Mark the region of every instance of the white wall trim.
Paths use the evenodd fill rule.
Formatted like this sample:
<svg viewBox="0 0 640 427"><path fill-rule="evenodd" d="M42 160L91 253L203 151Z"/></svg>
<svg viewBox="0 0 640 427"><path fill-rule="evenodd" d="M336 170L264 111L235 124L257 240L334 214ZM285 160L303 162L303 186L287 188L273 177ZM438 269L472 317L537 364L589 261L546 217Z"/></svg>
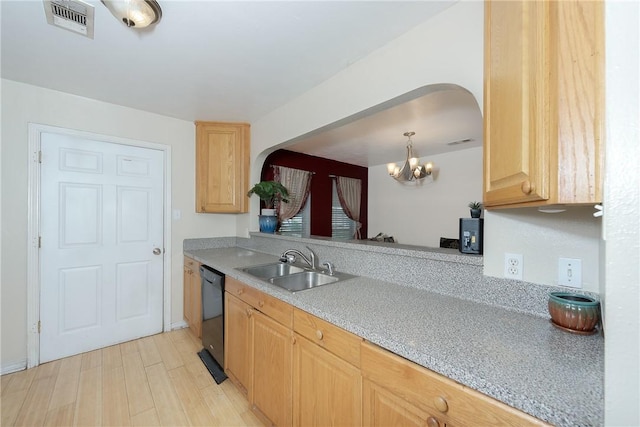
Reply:
<svg viewBox="0 0 640 427"><path fill-rule="evenodd" d="M39 335L37 327L40 316L40 290L38 237L40 232L40 165L38 158L41 145L41 133L54 133L131 146L158 150L164 152L164 209L163 222L164 244L163 263L164 261L163 280L163 330L168 331L172 329L171 318L171 221L171 149L169 145L100 134L34 123L29 123L28 205L28 227L27 282L27 354L26 367L30 368L39 365ZM18 365L10 364L10 369Z"/></svg>
<svg viewBox="0 0 640 427"><path fill-rule="evenodd" d="M27 361L28 360L24 359L19 361L13 362L0 366L0 375L10 374L11 373L21 371L26 369L27 365Z"/></svg>
<svg viewBox="0 0 640 427"><path fill-rule="evenodd" d="M182 321L175 322L171 324L171 330L183 329L188 327L188 325L186 321L182 320Z"/></svg>

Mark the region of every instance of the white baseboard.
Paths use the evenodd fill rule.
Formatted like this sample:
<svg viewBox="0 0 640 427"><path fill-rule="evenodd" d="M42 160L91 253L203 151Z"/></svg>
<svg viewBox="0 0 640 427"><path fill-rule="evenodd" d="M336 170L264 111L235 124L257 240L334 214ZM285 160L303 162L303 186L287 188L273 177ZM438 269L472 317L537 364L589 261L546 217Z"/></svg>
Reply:
<svg viewBox="0 0 640 427"><path fill-rule="evenodd" d="M181 329L189 327L186 321L182 320L182 321L172 323L171 326L171 330Z"/></svg>
<svg viewBox="0 0 640 427"><path fill-rule="evenodd" d="M11 373L20 371L26 369L27 365L27 359L23 359L23 360L6 364L2 364L0 367L0 375L3 375Z"/></svg>

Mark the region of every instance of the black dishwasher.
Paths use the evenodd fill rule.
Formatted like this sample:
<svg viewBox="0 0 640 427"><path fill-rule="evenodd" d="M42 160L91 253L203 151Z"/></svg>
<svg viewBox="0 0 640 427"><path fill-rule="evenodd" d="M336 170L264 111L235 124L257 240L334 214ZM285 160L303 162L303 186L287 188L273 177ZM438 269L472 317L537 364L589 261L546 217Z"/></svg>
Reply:
<svg viewBox="0 0 640 427"><path fill-rule="evenodd" d="M219 366L212 366L201 356L205 364L218 383L215 371L223 369L224 365L224 276L225 275L204 265L200 267L202 302L202 345L215 360ZM225 376L220 380L224 380Z"/></svg>

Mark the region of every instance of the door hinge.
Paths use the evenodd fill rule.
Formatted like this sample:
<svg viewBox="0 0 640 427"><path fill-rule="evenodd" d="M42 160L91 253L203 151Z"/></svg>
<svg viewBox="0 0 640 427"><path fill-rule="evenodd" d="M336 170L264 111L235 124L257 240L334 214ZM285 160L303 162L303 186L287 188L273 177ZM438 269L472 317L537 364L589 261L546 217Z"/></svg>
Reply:
<svg viewBox="0 0 640 427"><path fill-rule="evenodd" d="M39 320L37 324L37 332L40 333L41 333L41 321Z"/></svg>
<svg viewBox="0 0 640 427"><path fill-rule="evenodd" d="M38 236L38 248L41 248L42 239L41 236Z"/></svg>
<svg viewBox="0 0 640 427"><path fill-rule="evenodd" d="M38 162L41 163L42 163L42 151L40 151L42 150L38 151Z"/></svg>

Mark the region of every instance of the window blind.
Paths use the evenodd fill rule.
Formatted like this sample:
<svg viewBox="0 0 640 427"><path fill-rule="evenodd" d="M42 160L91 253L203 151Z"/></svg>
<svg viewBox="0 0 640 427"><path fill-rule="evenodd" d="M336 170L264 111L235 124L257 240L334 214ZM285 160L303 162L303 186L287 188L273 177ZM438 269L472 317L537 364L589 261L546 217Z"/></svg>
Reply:
<svg viewBox="0 0 640 427"><path fill-rule="evenodd" d="M285 235L289 235L299 237L308 237L310 234L310 205L311 195L309 195L302 210L292 218L282 221L280 228L280 234Z"/></svg>

